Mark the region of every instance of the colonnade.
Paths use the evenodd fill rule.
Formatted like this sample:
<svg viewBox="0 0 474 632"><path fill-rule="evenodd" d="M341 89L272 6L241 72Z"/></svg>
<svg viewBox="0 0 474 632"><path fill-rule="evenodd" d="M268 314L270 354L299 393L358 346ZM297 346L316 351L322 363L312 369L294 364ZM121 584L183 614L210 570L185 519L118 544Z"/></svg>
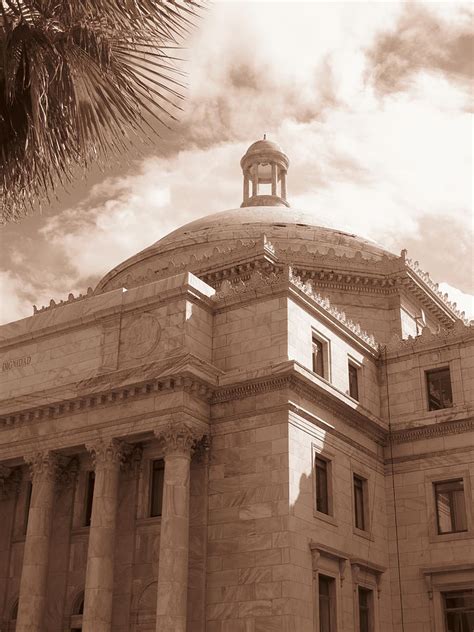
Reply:
<svg viewBox="0 0 474 632"><path fill-rule="evenodd" d="M192 454L203 433L185 423L180 422L158 429L155 434L161 445L165 461L163 504L161 522L156 623L156 630L162 632L186 632L189 537L189 508L190 464ZM85 446L91 454L95 472L95 480L89 536L86 575L84 593L83 632L112 632L112 620L115 544L120 468L131 448L129 444L113 438L99 440ZM42 632L46 601L47 579L55 489L62 466L62 457L54 451L47 451L25 458L31 469L32 489L25 543L20 589L16 632Z"/></svg>

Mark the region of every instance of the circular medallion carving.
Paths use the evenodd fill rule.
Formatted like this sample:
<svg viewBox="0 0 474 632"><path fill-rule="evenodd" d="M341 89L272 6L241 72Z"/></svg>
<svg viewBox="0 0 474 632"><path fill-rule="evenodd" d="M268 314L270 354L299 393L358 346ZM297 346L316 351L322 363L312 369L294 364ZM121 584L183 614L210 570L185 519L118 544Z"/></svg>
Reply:
<svg viewBox="0 0 474 632"><path fill-rule="evenodd" d="M153 351L159 342L161 334L161 327L157 318L149 313L144 313L133 320L124 333L124 345L127 356L136 359L140 359L146 356Z"/></svg>

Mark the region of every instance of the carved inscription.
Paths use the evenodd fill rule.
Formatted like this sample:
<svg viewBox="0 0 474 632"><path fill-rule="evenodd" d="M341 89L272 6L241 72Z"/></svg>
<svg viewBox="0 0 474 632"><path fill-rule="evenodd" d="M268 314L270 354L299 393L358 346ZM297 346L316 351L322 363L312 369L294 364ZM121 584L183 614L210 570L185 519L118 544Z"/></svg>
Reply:
<svg viewBox="0 0 474 632"><path fill-rule="evenodd" d="M14 368L21 368L26 366L31 363L31 356L25 356L17 359L7 360L3 361L2 366L2 372L8 371Z"/></svg>

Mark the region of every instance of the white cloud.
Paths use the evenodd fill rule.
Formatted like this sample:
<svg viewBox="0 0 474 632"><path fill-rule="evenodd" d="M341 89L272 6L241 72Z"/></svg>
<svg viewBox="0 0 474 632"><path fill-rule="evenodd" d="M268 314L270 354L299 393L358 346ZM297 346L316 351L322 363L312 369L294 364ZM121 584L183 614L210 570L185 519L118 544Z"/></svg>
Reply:
<svg viewBox="0 0 474 632"><path fill-rule="evenodd" d="M450 301L455 302L459 311L464 312L467 319L474 321L474 295L465 293L445 282L441 282L439 285L439 292L447 293Z"/></svg>

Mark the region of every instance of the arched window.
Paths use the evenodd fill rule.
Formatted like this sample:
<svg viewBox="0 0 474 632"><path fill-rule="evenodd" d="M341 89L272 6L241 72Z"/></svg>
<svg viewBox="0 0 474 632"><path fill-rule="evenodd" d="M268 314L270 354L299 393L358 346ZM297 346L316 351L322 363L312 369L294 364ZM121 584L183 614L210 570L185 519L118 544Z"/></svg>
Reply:
<svg viewBox="0 0 474 632"><path fill-rule="evenodd" d="M83 615L84 607L84 594L82 591L77 597L74 603L72 610L71 618L70 623L70 628L71 632L81 632L82 630Z"/></svg>
<svg viewBox="0 0 474 632"><path fill-rule="evenodd" d="M13 604L10 610L10 612L8 624L8 632L15 632L16 628L16 624L18 613L18 598Z"/></svg>

